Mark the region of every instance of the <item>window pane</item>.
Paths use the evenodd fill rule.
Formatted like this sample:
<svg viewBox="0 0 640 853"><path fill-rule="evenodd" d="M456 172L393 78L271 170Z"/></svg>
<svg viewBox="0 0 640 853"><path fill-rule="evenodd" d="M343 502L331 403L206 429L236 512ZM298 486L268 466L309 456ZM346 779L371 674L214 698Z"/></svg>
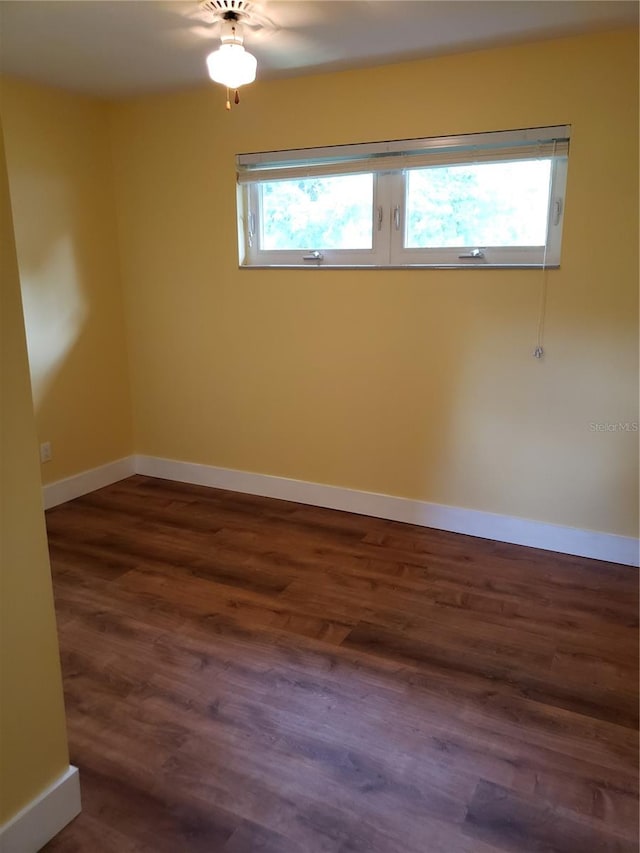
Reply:
<svg viewBox="0 0 640 853"><path fill-rule="evenodd" d="M265 250L371 249L373 236L373 174L357 174L334 177L321 177L261 183L260 187L261 193L261 248Z"/></svg>
<svg viewBox="0 0 640 853"><path fill-rule="evenodd" d="M433 247L544 246L546 237L549 183L551 174L551 159L485 163L416 169L407 171L407 194L405 247L410 248Z"/></svg>

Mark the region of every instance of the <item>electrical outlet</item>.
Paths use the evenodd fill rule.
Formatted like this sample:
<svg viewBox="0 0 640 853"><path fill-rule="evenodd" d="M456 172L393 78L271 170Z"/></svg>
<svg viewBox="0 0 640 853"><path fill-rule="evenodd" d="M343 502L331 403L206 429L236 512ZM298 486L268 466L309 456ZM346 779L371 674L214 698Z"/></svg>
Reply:
<svg viewBox="0 0 640 853"><path fill-rule="evenodd" d="M40 445L40 456L41 464L52 460L52 447L51 442L45 442Z"/></svg>

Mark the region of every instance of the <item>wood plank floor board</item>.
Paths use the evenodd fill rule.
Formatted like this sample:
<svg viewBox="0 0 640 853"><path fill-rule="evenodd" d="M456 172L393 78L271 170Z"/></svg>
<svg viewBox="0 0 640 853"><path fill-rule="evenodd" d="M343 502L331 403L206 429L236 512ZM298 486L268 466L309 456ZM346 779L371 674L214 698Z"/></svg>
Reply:
<svg viewBox="0 0 640 853"><path fill-rule="evenodd" d="M591 853L638 849L638 684L637 573L634 569L281 501L135 476L47 512L72 762L80 766L84 811L46 847L47 851L114 853L497 853L504 850Z"/></svg>
<svg viewBox="0 0 640 853"><path fill-rule="evenodd" d="M235 831L224 848L224 853L304 853L303 848L295 842L258 824L245 820Z"/></svg>
<svg viewBox="0 0 640 853"><path fill-rule="evenodd" d="M577 850L588 850L592 853L636 853L637 843L602 831L591 823L582 821L578 816L569 816L547 804L536 802L481 779L470 803L464 823L464 830L471 836L495 844L504 850L537 852L553 850L559 853L570 853Z"/></svg>
<svg viewBox="0 0 640 853"><path fill-rule="evenodd" d="M513 654L510 659L496 642L496 656L491 656L486 648L477 653L471 642L465 650L464 642L450 642L443 631L438 639L428 639L406 632L389 631L363 621L347 634L343 642L344 647L355 648L413 664L430 673L438 670L447 673L453 672L461 679L466 677L492 681L502 693L534 700L601 720L602 719L636 730L638 725L638 699L630 692L619 692L590 684L586 685L575 679L555 678L550 656L546 672L541 659L527 662L522 654Z"/></svg>
<svg viewBox="0 0 640 853"><path fill-rule="evenodd" d="M512 545L491 540L423 528L415 529L410 525L403 525L404 529L395 526L391 532L379 534L368 532L362 541L366 544L384 548L387 553L402 552L406 554L419 554L439 561L448 560L462 566L478 565L489 559L495 565L497 574L517 575L524 568L539 568L545 582L562 586L575 585L577 589L598 588L608 582L617 582L630 591L637 591L633 578L627 571L627 567L596 560L586 560L572 555L562 554L554 555L555 564L563 573L554 572L548 561L549 552L540 549L520 547L515 552Z"/></svg>

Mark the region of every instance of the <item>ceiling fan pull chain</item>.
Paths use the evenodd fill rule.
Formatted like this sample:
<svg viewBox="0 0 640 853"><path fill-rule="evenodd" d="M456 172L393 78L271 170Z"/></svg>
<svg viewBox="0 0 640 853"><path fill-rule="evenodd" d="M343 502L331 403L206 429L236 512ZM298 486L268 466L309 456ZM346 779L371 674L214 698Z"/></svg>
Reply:
<svg viewBox="0 0 640 853"><path fill-rule="evenodd" d="M234 103L237 105L238 105L240 100L238 91L236 90L234 99Z"/></svg>
<svg viewBox="0 0 640 853"><path fill-rule="evenodd" d="M230 96L230 92L228 87L227 86L226 93L226 109L229 110L231 109Z"/></svg>

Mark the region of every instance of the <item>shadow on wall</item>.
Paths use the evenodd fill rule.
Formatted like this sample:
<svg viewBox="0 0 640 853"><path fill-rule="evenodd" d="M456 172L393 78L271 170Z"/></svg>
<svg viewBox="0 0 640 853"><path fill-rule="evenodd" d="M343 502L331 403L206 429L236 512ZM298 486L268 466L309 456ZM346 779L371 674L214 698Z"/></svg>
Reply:
<svg viewBox="0 0 640 853"><path fill-rule="evenodd" d="M104 273L96 273L95 246L79 224L79 215L60 198L55 203L62 223L69 229L63 234L30 231L28 239L18 241L18 257L34 408L40 441L52 441L54 458L42 471L46 483L102 464L130 453L130 414L122 316L112 309L102 284L119 289L119 280L104 281ZM18 221L16 232L22 230Z"/></svg>
<svg viewBox="0 0 640 853"><path fill-rule="evenodd" d="M60 238L57 244L48 246L45 253L41 253L39 266L35 267L21 257L21 282L24 313L28 320L26 326L33 399L35 411L40 412L45 402L47 391L54 381L58 373L64 369L64 363L77 340L88 317L89 307L86 295L82 290L71 237L65 236Z"/></svg>
<svg viewBox="0 0 640 853"><path fill-rule="evenodd" d="M42 469L44 482L50 482L111 461L131 453L131 419L124 324L109 143L104 105L93 100L12 80L2 80L2 101L10 188L31 375L32 392L39 440L53 443L53 460Z"/></svg>

